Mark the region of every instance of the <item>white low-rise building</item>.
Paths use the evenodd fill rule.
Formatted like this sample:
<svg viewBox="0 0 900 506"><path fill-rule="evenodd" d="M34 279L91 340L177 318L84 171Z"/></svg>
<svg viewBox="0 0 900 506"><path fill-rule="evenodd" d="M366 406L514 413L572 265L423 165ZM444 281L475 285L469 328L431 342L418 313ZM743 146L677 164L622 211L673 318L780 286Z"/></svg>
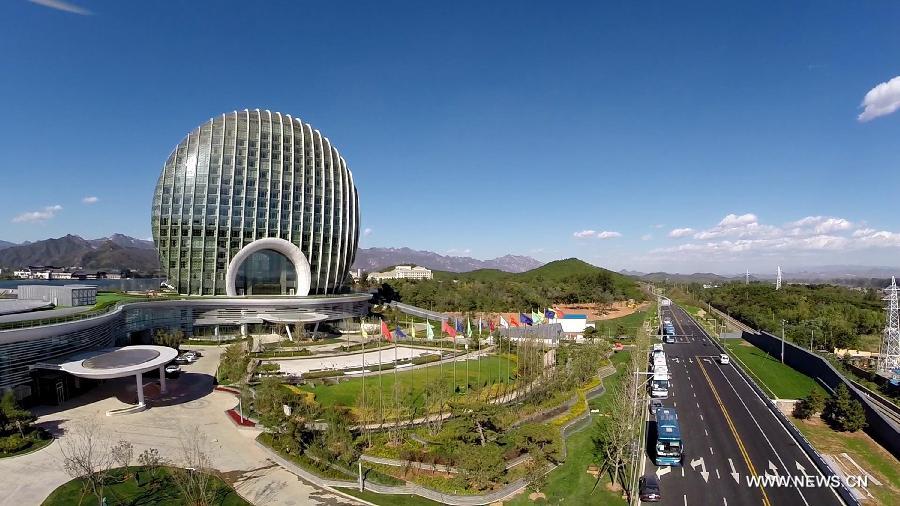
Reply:
<svg viewBox="0 0 900 506"><path fill-rule="evenodd" d="M377 281L389 279L411 279L415 280L428 279L432 279L433 275L431 270L420 266L399 265L388 271L369 273L368 280Z"/></svg>

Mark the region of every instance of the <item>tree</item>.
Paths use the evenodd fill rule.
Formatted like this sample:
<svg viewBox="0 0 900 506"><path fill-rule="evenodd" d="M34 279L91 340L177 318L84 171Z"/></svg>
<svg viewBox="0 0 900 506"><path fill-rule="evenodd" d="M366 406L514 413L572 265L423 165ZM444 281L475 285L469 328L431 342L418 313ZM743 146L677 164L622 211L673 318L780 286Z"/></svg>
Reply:
<svg viewBox="0 0 900 506"><path fill-rule="evenodd" d="M182 434L179 439L181 448L181 459L179 468L172 468L170 471L172 478L181 494L181 498L188 504L196 506L209 506L213 503L214 493L210 486L213 471L211 457L207 448L207 437L197 427Z"/></svg>
<svg viewBox="0 0 900 506"><path fill-rule="evenodd" d="M861 403L857 400L852 398L845 384L842 383L835 391L835 395L826 402L823 418L836 429L841 431L854 432L867 426L865 411Z"/></svg>
<svg viewBox="0 0 900 506"><path fill-rule="evenodd" d="M813 389L808 396L798 401L795 405L793 413L795 417L806 420L810 418L814 415L822 412L825 407L826 400L823 394L818 389Z"/></svg>
<svg viewBox="0 0 900 506"><path fill-rule="evenodd" d="M458 445L455 454L456 465L461 476L472 489L479 490L487 488L505 471L505 464L502 454L502 449L497 445L492 443L485 446Z"/></svg>
<svg viewBox="0 0 900 506"><path fill-rule="evenodd" d="M145 467L149 472L152 481L155 479L158 468L165 464L165 459L160 456L159 451L155 448L147 448L137 458L139 465Z"/></svg>
<svg viewBox="0 0 900 506"><path fill-rule="evenodd" d="M110 457L117 467L124 468L126 473L132 461L134 453L134 447L129 441L121 440L110 449Z"/></svg>
<svg viewBox="0 0 900 506"><path fill-rule="evenodd" d="M0 413L2 413L0 420L7 424L13 425L18 431L21 437L25 437L26 429L30 429L36 418L30 411L19 407L11 390L7 390L0 401Z"/></svg>
<svg viewBox="0 0 900 506"><path fill-rule="evenodd" d="M101 435L99 423L87 423L68 430L66 436L60 440L60 450L65 472L74 479L82 479L82 499L85 494L90 493L94 495L99 503L103 503L104 499L103 491L113 462L109 448L108 441Z"/></svg>
<svg viewBox="0 0 900 506"><path fill-rule="evenodd" d="M160 329L156 331L153 340L154 344L173 348L179 350L181 344L183 344L184 338L184 333L180 330L168 330Z"/></svg>

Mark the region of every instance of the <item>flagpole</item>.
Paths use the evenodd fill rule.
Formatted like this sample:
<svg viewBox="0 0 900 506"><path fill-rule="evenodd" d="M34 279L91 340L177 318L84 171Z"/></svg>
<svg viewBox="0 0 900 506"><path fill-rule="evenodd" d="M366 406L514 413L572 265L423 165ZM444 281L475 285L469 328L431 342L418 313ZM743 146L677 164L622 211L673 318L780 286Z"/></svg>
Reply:
<svg viewBox="0 0 900 506"><path fill-rule="evenodd" d="M361 318L361 334L363 334L362 339L362 366L363 370L362 375L362 401L364 413L367 411L367 407L365 393L366 364L365 363L365 348L366 336L364 335L364 331L362 327L364 324L364 320L365 319ZM363 426L365 426L365 421L363 421Z"/></svg>
<svg viewBox="0 0 900 506"><path fill-rule="evenodd" d="M383 427L384 418L383 415L383 370L381 352L381 342L378 346L378 351L379 391L380 397L379 401L380 409L380 413L379 424L380 428Z"/></svg>
<svg viewBox="0 0 900 506"><path fill-rule="evenodd" d="M396 410L396 423L395 430L399 430L400 407L399 394L399 386L397 376L397 367L399 364L397 353L397 336L395 335L393 340L394 344L395 359L394 364L394 391Z"/></svg>

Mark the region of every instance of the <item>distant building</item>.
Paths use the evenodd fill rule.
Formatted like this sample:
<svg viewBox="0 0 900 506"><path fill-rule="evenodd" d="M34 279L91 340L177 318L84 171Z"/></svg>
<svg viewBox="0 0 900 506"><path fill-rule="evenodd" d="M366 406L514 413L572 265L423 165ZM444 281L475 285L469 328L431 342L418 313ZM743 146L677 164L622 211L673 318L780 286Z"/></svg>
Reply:
<svg viewBox="0 0 900 506"><path fill-rule="evenodd" d="M410 279L414 280L429 279L433 279L432 270L419 266L399 265L388 271L369 273L368 280L377 281L389 279Z"/></svg>
<svg viewBox="0 0 900 506"><path fill-rule="evenodd" d="M553 318L547 322L553 324L557 323L562 326L562 330L568 337L578 337L582 336L586 328L590 326L593 327L593 324L588 324L587 316L583 314L566 314L561 318Z"/></svg>
<svg viewBox="0 0 900 506"><path fill-rule="evenodd" d="M52 303L58 306L77 306L92 305L96 304L97 292L97 287L92 285L73 284L60 286L48 285L19 285L17 298L20 300L38 300Z"/></svg>

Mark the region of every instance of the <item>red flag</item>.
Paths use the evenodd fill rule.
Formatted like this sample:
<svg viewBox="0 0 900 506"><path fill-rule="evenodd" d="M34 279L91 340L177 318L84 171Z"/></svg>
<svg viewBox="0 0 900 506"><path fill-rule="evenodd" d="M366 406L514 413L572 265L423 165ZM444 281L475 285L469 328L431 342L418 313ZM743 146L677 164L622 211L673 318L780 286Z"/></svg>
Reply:
<svg viewBox="0 0 900 506"><path fill-rule="evenodd" d="M493 321L489 319L488 323L490 332L492 332L495 330L495 326Z"/></svg>
<svg viewBox="0 0 900 506"><path fill-rule="evenodd" d="M447 324L447 320L442 320L442 325L441 330L451 336L455 338L457 334L455 329Z"/></svg>
<svg viewBox="0 0 900 506"><path fill-rule="evenodd" d="M381 335L386 339L389 341L393 341L393 337L386 323L382 320L381 323Z"/></svg>
<svg viewBox="0 0 900 506"><path fill-rule="evenodd" d="M561 318L565 316L564 312L558 309L554 308L553 311L555 312L556 316L556 318Z"/></svg>
<svg viewBox="0 0 900 506"><path fill-rule="evenodd" d="M510 325L514 326L515 327L519 327L520 325L515 316L516 315L511 315L511 316L509 320Z"/></svg>

